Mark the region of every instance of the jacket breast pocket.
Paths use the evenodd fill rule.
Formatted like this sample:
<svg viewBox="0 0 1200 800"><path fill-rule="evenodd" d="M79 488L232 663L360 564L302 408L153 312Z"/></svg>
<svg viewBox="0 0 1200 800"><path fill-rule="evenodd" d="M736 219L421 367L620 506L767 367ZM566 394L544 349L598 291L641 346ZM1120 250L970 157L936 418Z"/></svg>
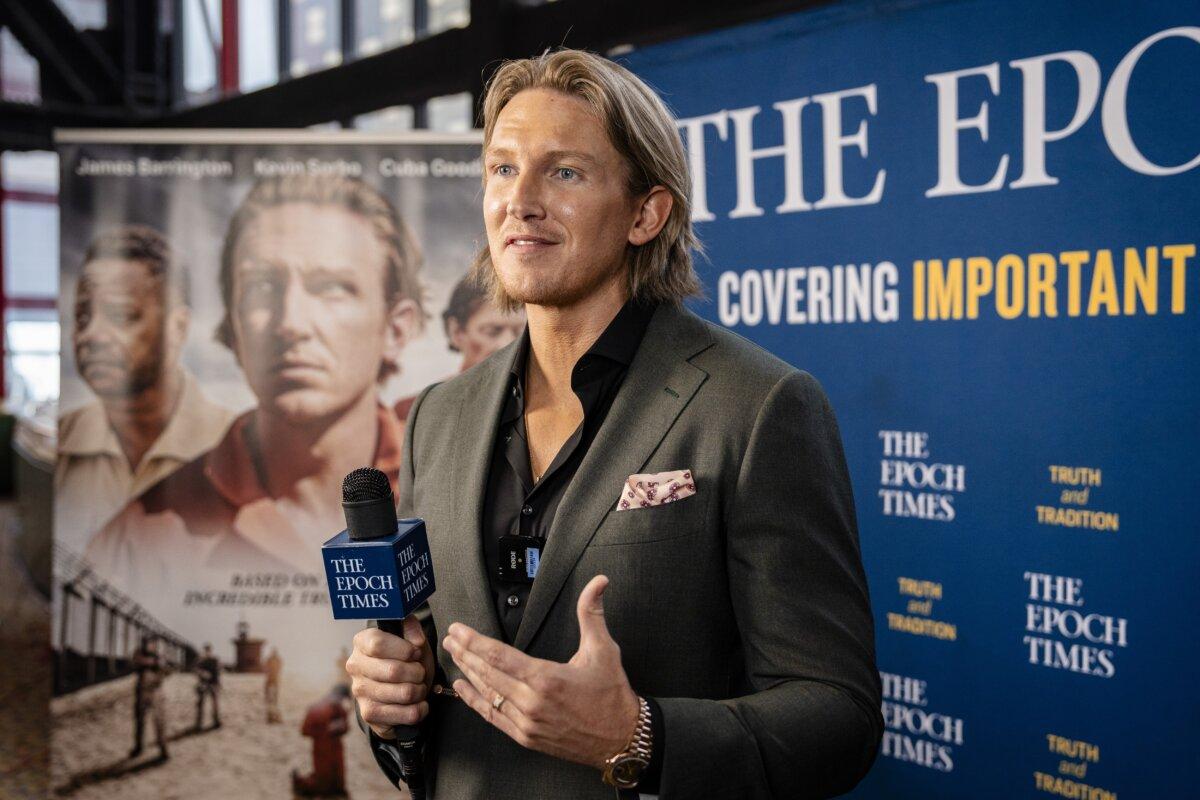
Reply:
<svg viewBox="0 0 1200 800"><path fill-rule="evenodd" d="M700 534L708 524L707 513L710 497L709 493L698 492L695 494L673 502L655 506L620 511L615 509L610 512L589 545L595 547L652 543Z"/></svg>

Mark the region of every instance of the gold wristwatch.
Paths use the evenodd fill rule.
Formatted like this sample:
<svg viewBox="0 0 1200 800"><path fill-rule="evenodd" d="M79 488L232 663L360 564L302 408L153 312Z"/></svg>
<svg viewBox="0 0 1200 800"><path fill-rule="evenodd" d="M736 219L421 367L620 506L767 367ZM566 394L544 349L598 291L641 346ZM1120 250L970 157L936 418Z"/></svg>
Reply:
<svg viewBox="0 0 1200 800"><path fill-rule="evenodd" d="M630 743L620 752L606 760L602 778L605 783L620 789L630 789L635 788L650 762L652 753L652 731L649 706L646 700L639 696L639 710L636 728Z"/></svg>

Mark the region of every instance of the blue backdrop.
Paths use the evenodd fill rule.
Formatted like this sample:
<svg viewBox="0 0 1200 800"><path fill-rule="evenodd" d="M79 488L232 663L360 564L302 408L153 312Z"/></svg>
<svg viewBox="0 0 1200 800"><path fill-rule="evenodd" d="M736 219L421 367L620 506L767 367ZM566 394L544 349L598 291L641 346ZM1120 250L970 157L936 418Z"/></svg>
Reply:
<svg viewBox="0 0 1200 800"><path fill-rule="evenodd" d="M1189 770L1200 711L1194 676L1200 542L1195 518L1200 291L1200 4L1193 2L854 2L635 51L623 59L662 93L676 114L697 174L697 226L709 256L700 267L711 297L696 308L820 378L837 409L854 482L864 558L870 580L888 727L877 764L853 797L1195 797Z"/></svg>

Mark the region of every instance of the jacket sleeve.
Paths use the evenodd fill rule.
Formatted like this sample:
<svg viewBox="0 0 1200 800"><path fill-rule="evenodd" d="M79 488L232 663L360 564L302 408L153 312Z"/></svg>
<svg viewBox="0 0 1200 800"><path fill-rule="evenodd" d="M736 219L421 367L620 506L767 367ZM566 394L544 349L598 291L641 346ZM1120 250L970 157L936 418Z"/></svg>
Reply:
<svg viewBox="0 0 1200 800"><path fill-rule="evenodd" d="M731 699L657 698L663 713L667 742L661 782L661 800L703 797L776 798L821 798L846 793L865 775L874 760L882 731L880 682L875 662L873 622L857 533L851 485L835 417L822 388L808 373L792 372L775 385L760 408L725 513L728 581L742 650L747 694Z"/></svg>
<svg viewBox="0 0 1200 800"><path fill-rule="evenodd" d="M415 477L415 465L413 455L416 424L421 406L429 392L434 388L435 384L424 389L412 404L406 423L398 481L397 516L403 518L416 516L413 499L413 488ZM356 702L355 716L361 730L367 735L373 756L388 780L399 788L401 784L399 754L395 745L375 735L359 715ZM430 697L431 712L421 726L425 740L427 771L432 771L430 747L433 711L436 704ZM428 640L433 646L438 641L427 605L416 611L421 620ZM375 626L376 622L372 619L367 626Z"/></svg>

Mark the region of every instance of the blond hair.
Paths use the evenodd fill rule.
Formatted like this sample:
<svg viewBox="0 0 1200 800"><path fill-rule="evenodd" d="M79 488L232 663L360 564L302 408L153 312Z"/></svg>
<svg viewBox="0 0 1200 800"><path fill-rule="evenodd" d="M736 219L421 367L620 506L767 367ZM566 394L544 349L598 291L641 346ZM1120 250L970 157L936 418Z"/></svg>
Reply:
<svg viewBox="0 0 1200 800"><path fill-rule="evenodd" d="M563 48L534 58L507 61L490 78L483 109L484 149L489 145L499 114L514 96L527 89L549 89L578 98L587 103L606 129L609 140L628 165L630 195L647 194L654 186L663 186L674 199L667 222L654 239L640 246L627 245L629 297L637 301L679 304L684 298L703 294L693 266L692 251L702 251L691 225L691 183L684 149L672 116L661 99L639 78L625 68L593 53ZM510 312L521 304L507 294L496 275L486 243L474 260L471 273L498 306Z"/></svg>

